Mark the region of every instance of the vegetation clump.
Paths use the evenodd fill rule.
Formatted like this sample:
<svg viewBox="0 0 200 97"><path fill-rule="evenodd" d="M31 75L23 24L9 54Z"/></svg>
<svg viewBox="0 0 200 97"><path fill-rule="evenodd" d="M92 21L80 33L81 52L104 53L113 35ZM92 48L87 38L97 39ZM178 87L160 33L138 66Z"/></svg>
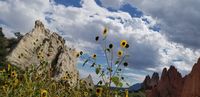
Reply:
<svg viewBox="0 0 200 97"><path fill-rule="evenodd" d="M91 64L90 67L94 69L96 73L99 77L100 79L98 83L97 82L96 95L99 97L109 97L120 96L120 91L116 88L117 89L112 89L112 85L119 88L123 86L125 82L128 85L125 80L122 73L124 69L124 68L128 66L127 58L129 57L127 50L129 47L129 45L127 41L125 40L121 40L118 44L120 45L114 45L113 43L109 42L108 36L109 32L108 33L108 28L106 28L102 31L102 35L101 36L97 36L96 35L95 40L101 47L103 54L93 54L90 56L80 56L85 60L83 64L83 66L89 66L85 64ZM128 97L128 91L127 91L123 93L122 94L121 96L125 96ZM102 63L102 58L99 56L104 56L103 61ZM99 62L100 60L101 62L101 63Z"/></svg>

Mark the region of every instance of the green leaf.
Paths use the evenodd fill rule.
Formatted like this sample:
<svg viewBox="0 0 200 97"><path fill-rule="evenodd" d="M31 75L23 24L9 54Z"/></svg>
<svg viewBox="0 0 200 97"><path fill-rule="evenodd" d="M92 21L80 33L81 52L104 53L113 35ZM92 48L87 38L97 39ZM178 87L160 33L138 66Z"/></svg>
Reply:
<svg viewBox="0 0 200 97"><path fill-rule="evenodd" d="M101 76L105 76L104 71L102 69L100 77Z"/></svg>
<svg viewBox="0 0 200 97"><path fill-rule="evenodd" d="M110 49L109 48L105 49L109 52L110 52Z"/></svg>
<svg viewBox="0 0 200 97"><path fill-rule="evenodd" d="M119 67L118 71L122 71L121 67L120 69Z"/></svg>
<svg viewBox="0 0 200 97"><path fill-rule="evenodd" d="M121 87L123 86L123 83L121 82L119 82L118 86Z"/></svg>
<svg viewBox="0 0 200 97"><path fill-rule="evenodd" d="M99 85L99 84L102 85L102 81L101 80L96 84Z"/></svg>
<svg viewBox="0 0 200 97"><path fill-rule="evenodd" d="M120 61L116 61L115 64L118 64L119 62Z"/></svg>
<svg viewBox="0 0 200 97"><path fill-rule="evenodd" d="M89 60L88 58L83 64L82 66L86 66L85 65Z"/></svg>
<svg viewBox="0 0 200 97"><path fill-rule="evenodd" d="M108 67L107 70L110 72L112 72L112 68Z"/></svg>
<svg viewBox="0 0 200 97"><path fill-rule="evenodd" d="M119 86L120 80L118 76L113 76L111 79L112 82L117 86Z"/></svg>
<svg viewBox="0 0 200 97"><path fill-rule="evenodd" d="M97 64L94 63L89 67L93 67Z"/></svg>
<svg viewBox="0 0 200 97"><path fill-rule="evenodd" d="M95 69L97 76L99 73L101 68L96 68L96 71Z"/></svg>

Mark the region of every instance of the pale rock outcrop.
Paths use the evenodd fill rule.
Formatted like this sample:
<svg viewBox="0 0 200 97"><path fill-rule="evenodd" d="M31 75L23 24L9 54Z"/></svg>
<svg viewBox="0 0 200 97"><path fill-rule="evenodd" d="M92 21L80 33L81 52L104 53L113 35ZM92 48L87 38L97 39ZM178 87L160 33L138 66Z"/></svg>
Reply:
<svg viewBox="0 0 200 97"><path fill-rule="evenodd" d="M90 75L87 76L89 77L83 78L80 80L82 87L88 89L89 90L93 90L94 88L94 84L92 78L92 76Z"/></svg>
<svg viewBox="0 0 200 97"><path fill-rule="evenodd" d="M20 69L24 70L29 67L30 67L30 64L34 64L34 65L38 66L42 60L48 62L49 67L53 69L53 72L52 77L56 80L58 80L66 74L66 72L70 72L69 73L68 75L72 76L69 82L70 82L70 85L75 85L79 76L78 73L76 66L76 59L77 61L75 54L76 53L75 49L72 49L66 46L65 45L65 40L55 32L50 32L50 30L46 29L41 21L37 20L36 22L35 20L35 25L32 31L24 35L23 37L17 45L13 50L7 57L7 61L16 66L22 68Z"/></svg>

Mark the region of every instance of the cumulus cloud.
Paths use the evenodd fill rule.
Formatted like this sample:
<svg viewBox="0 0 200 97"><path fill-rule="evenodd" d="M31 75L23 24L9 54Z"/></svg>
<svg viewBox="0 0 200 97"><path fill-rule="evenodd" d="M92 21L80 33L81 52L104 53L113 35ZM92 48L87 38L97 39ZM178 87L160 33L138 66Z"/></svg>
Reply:
<svg viewBox="0 0 200 97"><path fill-rule="evenodd" d="M49 1L47 0L34 0L30 1L24 0L6 0L4 1L0 1L0 10L1 8L0 15L0 19L1 25L5 25L11 27L13 31L28 32L33 26L33 24L36 19L45 20L45 11L46 13L51 5Z"/></svg>
<svg viewBox="0 0 200 97"><path fill-rule="evenodd" d="M200 43L198 42L200 35L199 31L200 31L199 25L200 23L200 16L199 18L200 12L200 6L199 8L200 1L196 0L125 0L119 1L121 0L116 0L114 3L113 0L101 0L104 7L105 6L106 7L121 8L119 7L124 5L122 4L130 4L135 7L136 7L146 14L159 19L162 26L162 31L160 31L164 34L172 41L183 44L184 46L193 48L194 49L199 49L200 47ZM108 4L112 5L113 6L109 6L103 2L109 2Z"/></svg>
<svg viewBox="0 0 200 97"><path fill-rule="evenodd" d="M167 32L158 31L154 31L150 28L157 24L160 20L153 18L155 17L145 15L140 18L131 17L129 13L121 11L111 12L105 8L101 7L93 0L81 0L81 7L63 6L65 5L58 4L54 1L49 2L48 0L28 0L30 1L22 0L15 0L13 1L10 0L6 1L0 1L0 8L5 8L5 10L0 12L0 25L7 26L8 30L6 31L16 31L28 32L33 26L34 20L38 19L42 20L47 27L54 31L58 33L65 38L66 44L85 51L89 50L95 53L99 53L99 45L94 42L94 37L97 35L101 35L102 30L105 26L109 28L109 32L108 41L114 43L114 45L118 46L121 39L127 39L130 45L129 52L130 56L128 60L129 64L128 72L125 73L126 76L131 76L137 79L133 79L138 82L142 80L144 76L151 73L155 71L161 72L163 67L168 67L171 65L175 65L184 74L191 70L192 64L196 61L200 54L200 52L198 49L194 50L190 48L184 47L184 45L174 42L168 40L168 34L162 34ZM79 67L80 72L84 72L85 75L92 72L89 70L83 71L83 68ZM139 73L134 71L142 71ZM93 74L92 74L95 78L97 77ZM130 82L132 79L128 78ZM144 21L145 18L148 22ZM15 8L11 7L15 5Z"/></svg>

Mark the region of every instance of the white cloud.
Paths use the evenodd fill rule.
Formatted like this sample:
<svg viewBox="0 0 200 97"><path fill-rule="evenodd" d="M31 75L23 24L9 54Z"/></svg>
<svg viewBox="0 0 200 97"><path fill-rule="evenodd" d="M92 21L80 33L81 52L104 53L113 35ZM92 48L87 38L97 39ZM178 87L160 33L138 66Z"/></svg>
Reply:
<svg viewBox="0 0 200 97"><path fill-rule="evenodd" d="M119 8L125 4L129 4L143 12L143 13L151 16L158 19L162 29L161 33L166 34L168 38L172 41L183 44L185 46L193 48L198 49L200 48L200 43L196 41L200 40L199 36L200 36L199 32L200 28L199 29L200 19L200 9L199 4L200 6L200 1L196 0L101 0L104 7L111 7L119 9ZM105 3L103 2L107 2L107 4Z"/></svg>
<svg viewBox="0 0 200 97"><path fill-rule="evenodd" d="M129 78L133 79L134 81L139 83L143 81L145 78L145 76L141 74L129 73L127 73L123 74ZM131 83L134 83L132 82L128 81Z"/></svg>
<svg viewBox="0 0 200 97"><path fill-rule="evenodd" d="M30 31L33 26L34 22L37 19L41 19L39 20L45 21L45 13L49 8L51 5L49 1L47 0L27 0L7 0L5 1L0 1L0 10L1 8L0 15L0 19L3 24L10 27L14 31L19 31L23 33L26 32Z"/></svg>

